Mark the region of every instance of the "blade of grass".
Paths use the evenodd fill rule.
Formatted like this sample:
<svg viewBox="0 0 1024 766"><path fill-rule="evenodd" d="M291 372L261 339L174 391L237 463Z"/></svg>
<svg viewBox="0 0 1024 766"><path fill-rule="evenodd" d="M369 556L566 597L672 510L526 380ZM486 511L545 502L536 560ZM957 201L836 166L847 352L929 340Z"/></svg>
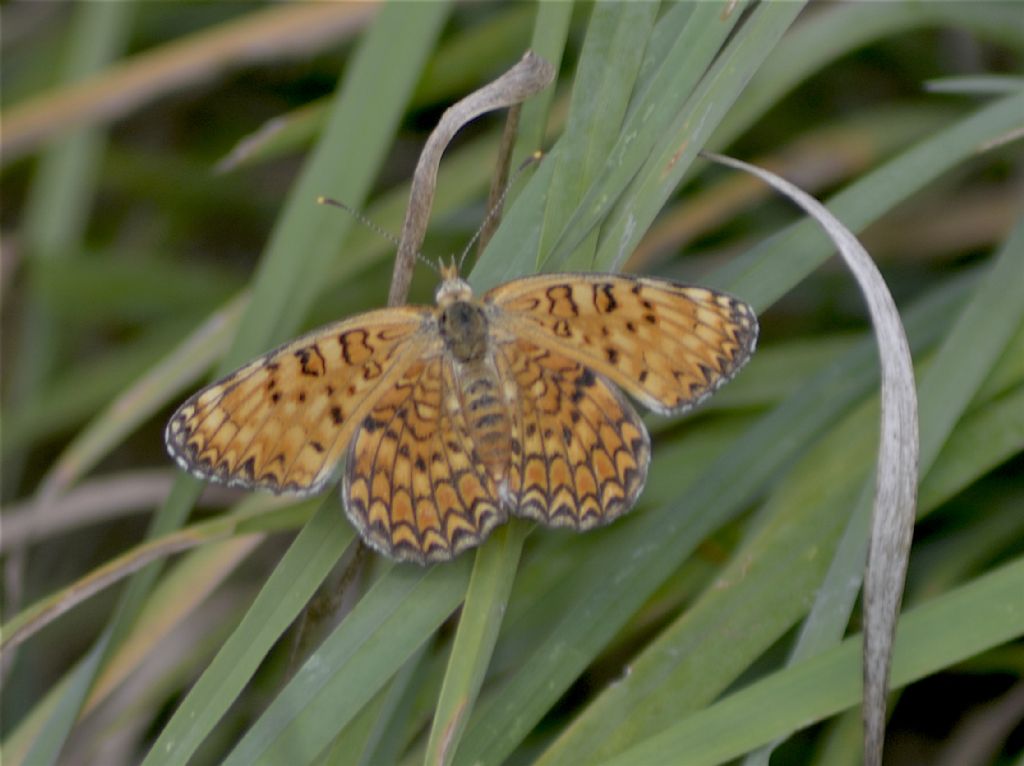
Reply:
<svg viewBox="0 0 1024 766"><path fill-rule="evenodd" d="M244 764L310 763L428 638L464 598L471 562L465 557L446 565L426 569L409 565L391 565L349 615L306 662L224 761L225 766Z"/></svg>
<svg viewBox="0 0 1024 766"><path fill-rule="evenodd" d="M576 208L597 174L601 172L609 153L620 134L623 119L635 88L635 82L658 9L657 3L620 3L611 1L596 3L593 8L574 81L566 132L568 137L554 162L556 166L549 190L541 225L541 236L537 259L541 263L561 232L565 222ZM575 268L590 266L596 239L591 239L588 245L581 246L571 265Z"/></svg>
<svg viewBox="0 0 1024 766"><path fill-rule="evenodd" d="M1024 391L1019 385L978 410L968 413L959 424L927 472L920 491L921 511L928 513L987 472L1024 450Z"/></svg>
<svg viewBox="0 0 1024 766"><path fill-rule="evenodd" d="M613 759L603 762L601 766L637 766L684 762L690 766L719 763L730 760L778 736L834 714L858 703L860 696L860 636L856 634L834 648L789 668L773 673ZM1024 559L1018 558L1004 566L907 612L900 622L895 651L892 681L897 688L1024 634L1024 605L1018 595L1024 591Z"/></svg>
<svg viewBox="0 0 1024 766"><path fill-rule="evenodd" d="M391 740L398 740L393 726L395 715L403 707L403 703L415 683L425 652L425 647L420 647L385 687L368 703L364 706L334 741L319 763L335 766L371 766L375 763L394 763L397 759L393 750L391 758L384 755L381 750L391 744Z"/></svg>
<svg viewBox="0 0 1024 766"><path fill-rule="evenodd" d="M113 691L138 668L162 641L204 604L214 590L245 561L255 548L262 536L250 534L203 546L181 557L158 584L139 618L139 627L118 649L100 675L85 705L87 713L109 698Z"/></svg>
<svg viewBox="0 0 1024 766"><path fill-rule="evenodd" d="M530 99L523 105L518 128L518 138L510 163L510 167L518 167L535 151L544 147L544 142L552 129L561 127L560 120L549 114L556 96L557 76L556 83ZM540 3L535 5L535 17L530 48L550 63L556 73L560 71L574 8L574 3ZM515 185L509 199L518 199L524 183Z"/></svg>
<svg viewBox="0 0 1024 766"><path fill-rule="evenodd" d="M778 42L803 7L803 2L757 5L730 40L693 93L661 135L627 190L602 226L598 256L599 262L623 264L670 195L677 187L689 165L772 49ZM565 241L559 249L571 246L571 241Z"/></svg>
<svg viewBox="0 0 1024 766"><path fill-rule="evenodd" d="M517 255L524 250L535 254L540 252L541 223L544 216L546 192L551 183L563 144L568 138L563 137L549 151L508 213L504 222L477 263L470 280L476 289L492 286L527 273L512 266L517 260ZM521 135L528 139L517 147L514 159L519 159L536 148L536 144L528 140L531 135L539 135L539 129L529 127L531 117L536 113L542 114L546 107L543 95L525 104ZM561 32L563 28L556 25L556 21L568 25L569 6L565 4L542 4L538 19L538 25L551 23L551 29ZM688 16L673 10L655 28L654 39L664 39L666 27L676 31ZM536 33L546 44L564 43L564 38L558 37L549 42L554 33L545 31ZM559 46L557 58L551 58L548 50L550 61L561 60L561 50ZM642 66L647 70L654 69L654 64L646 63ZM551 9L563 7L562 14ZM534 262L529 271L537 270Z"/></svg>
<svg viewBox="0 0 1024 766"><path fill-rule="evenodd" d="M1019 47L1024 43L1018 24L1013 23L1015 12L1011 6L998 4L926 3L890 3L874 6L852 3L834 5L803 17L787 34L783 45L778 46L755 76L741 98L715 131L709 146L721 148L727 146L752 126L790 91L837 59L876 41L914 29L947 25L993 39L1002 40Z"/></svg>
<svg viewBox="0 0 1024 766"><path fill-rule="evenodd" d="M451 764L489 664L512 586L522 546L530 525L517 520L495 531L485 547L476 557L450 659L435 712L427 746L425 764Z"/></svg>
<svg viewBox="0 0 1024 766"><path fill-rule="evenodd" d="M381 735L372 750L367 750L359 766L373 766L377 764L397 764L413 738L423 730L429 717L430 705L437 696L442 672L442 656L428 648L414 656L407 664L417 663L414 671L408 682L404 682L402 670L396 676L396 682L404 683L399 694L399 684L393 682L397 700L393 709L386 718L381 718L378 722Z"/></svg>
<svg viewBox="0 0 1024 766"><path fill-rule="evenodd" d="M336 499L328 496L305 526L265 584L242 621L227 640L166 725L143 762L147 764L186 763L247 683L270 649L299 613L355 537L351 528L339 523Z"/></svg>
<svg viewBox="0 0 1024 766"><path fill-rule="evenodd" d="M703 3L690 7L686 4L678 4L660 20L654 31L651 54L641 67L646 79L639 83L625 123L601 173L575 209L567 211L559 236L539 255L549 268L559 268L568 263L579 244L604 221L612 207L627 191L631 180L652 157L680 117L689 111L688 102L707 79L715 57L721 54L723 43L741 18L743 2L731 9L723 3ZM616 259L600 252L598 262L608 268ZM725 101L730 86L722 85L716 93Z"/></svg>
<svg viewBox="0 0 1024 766"><path fill-rule="evenodd" d="M1024 280L1019 278L1024 271L1024 221L1021 221L997 254L990 268L920 380L922 409L927 408L930 417L922 421L922 448L921 465L926 476L956 425L1005 351L1008 343L1024 322Z"/></svg>
<svg viewBox="0 0 1024 766"><path fill-rule="evenodd" d="M9 650L77 605L146 565L200 545L219 541L228 536L276 530L298 526L309 518L311 510L302 504L266 511L267 498L257 497L253 502L240 504L239 510L144 542L107 561L69 585L39 600L4 623L0 632L0 647Z"/></svg>
<svg viewBox="0 0 1024 766"><path fill-rule="evenodd" d="M899 617L915 519L920 449L917 390L909 346L896 304L879 270L857 239L821 203L792 184L767 171L721 155L705 155L717 162L754 174L797 204L826 231L855 280L867 305L877 342L881 372L880 403L880 430L875 485L871 502L870 529L864 585L864 684L865 758L868 765L881 766L884 746L886 700L896 626Z"/></svg>
<svg viewBox="0 0 1024 766"><path fill-rule="evenodd" d="M358 31L372 14L372 6L332 5L294 5L241 14L240 19L147 52L67 89L34 98L10 110L4 123L1 155L5 164L30 151L38 143L71 125L78 127L116 119L149 100L208 77L230 65L271 59L300 52L304 54L335 44Z"/></svg>

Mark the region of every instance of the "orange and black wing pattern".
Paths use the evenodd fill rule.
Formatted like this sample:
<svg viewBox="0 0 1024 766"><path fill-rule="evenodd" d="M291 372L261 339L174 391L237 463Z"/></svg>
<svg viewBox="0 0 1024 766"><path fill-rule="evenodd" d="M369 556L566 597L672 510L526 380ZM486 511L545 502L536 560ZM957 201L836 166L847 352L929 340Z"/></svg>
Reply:
<svg viewBox="0 0 1024 766"><path fill-rule="evenodd" d="M331 479L355 428L376 399L431 340L425 328L431 314L429 309L398 308L375 311L322 328L266 354L195 394L182 405L168 423L165 438L169 452L182 467L201 478L236 486L307 495L317 492Z"/></svg>
<svg viewBox="0 0 1024 766"><path fill-rule="evenodd" d="M494 288L485 295L483 301L499 309L493 313L499 326L512 336L528 339L540 346L574 358L604 376L652 410L665 414L679 413L693 407L734 376L755 350L758 326L752 307L729 295L706 288L681 285L667 280L617 275L580 273L543 275L516 280Z"/></svg>
<svg viewBox="0 0 1024 766"><path fill-rule="evenodd" d="M605 378L579 362L523 339L517 339L498 347L506 375L515 381L519 393L513 425L510 492L514 500L513 513L552 526L584 530L607 523L632 508L645 483L650 457L649 435L633 408Z"/></svg>
<svg viewBox="0 0 1024 766"><path fill-rule="evenodd" d="M343 500L348 515L368 545L391 557L423 564L448 560L463 550L478 545L498 525L508 517L499 500L496 482L477 458L465 417L459 406L455 379L450 360L440 355L412 363L389 389L377 400L353 438L345 469Z"/></svg>

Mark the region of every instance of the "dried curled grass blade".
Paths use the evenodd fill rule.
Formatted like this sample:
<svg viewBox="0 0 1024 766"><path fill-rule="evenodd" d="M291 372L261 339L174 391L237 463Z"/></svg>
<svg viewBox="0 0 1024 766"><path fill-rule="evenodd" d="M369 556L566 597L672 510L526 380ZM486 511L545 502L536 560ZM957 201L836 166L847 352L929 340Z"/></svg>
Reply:
<svg viewBox="0 0 1024 766"><path fill-rule="evenodd" d="M791 184L769 172L726 156L703 152L708 159L756 175L778 191L782 192L818 221L836 245L866 299L878 342L881 367L881 426L874 504L864 589L863 704L865 763L875 766L881 763L885 728L886 693L896 624L900 607L916 511L919 446L916 387L909 347L895 303L874 263L852 233L819 202Z"/></svg>
<svg viewBox="0 0 1024 766"><path fill-rule="evenodd" d="M389 306L404 303L411 279L416 256L423 241L433 199L441 156L453 137L464 125L484 113L520 103L549 85L554 79L554 68L541 57L528 50L517 64L500 77L447 109L422 150L414 174L408 209L404 223L388 300Z"/></svg>

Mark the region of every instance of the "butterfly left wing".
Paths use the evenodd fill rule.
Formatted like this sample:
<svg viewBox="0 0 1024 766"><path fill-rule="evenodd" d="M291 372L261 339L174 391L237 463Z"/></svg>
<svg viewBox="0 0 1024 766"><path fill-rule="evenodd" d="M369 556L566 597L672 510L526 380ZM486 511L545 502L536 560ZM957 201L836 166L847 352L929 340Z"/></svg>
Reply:
<svg viewBox="0 0 1024 766"><path fill-rule="evenodd" d="M349 518L369 545L390 557L424 564L448 560L463 550L478 545L507 515L498 498L498 488L475 454L468 426L457 401L455 382L450 360L440 354L413 362L375 404L352 439L346 463L342 500Z"/></svg>
<svg viewBox="0 0 1024 766"><path fill-rule="evenodd" d="M166 426L165 441L169 452L183 468L202 478L237 486L308 495L319 491L332 475L357 424L378 393L427 344L425 327L430 309L403 307L373 311L320 329L276 349L196 393L181 406Z"/></svg>
<svg viewBox="0 0 1024 766"><path fill-rule="evenodd" d="M733 377L749 358L756 345L758 326L752 307L734 297L706 288L681 285L667 280L619 275L578 273L541 275L515 280L493 288L482 297L496 327L511 336L525 337L538 345L580 361L606 377L653 411L668 414L686 411Z"/></svg>

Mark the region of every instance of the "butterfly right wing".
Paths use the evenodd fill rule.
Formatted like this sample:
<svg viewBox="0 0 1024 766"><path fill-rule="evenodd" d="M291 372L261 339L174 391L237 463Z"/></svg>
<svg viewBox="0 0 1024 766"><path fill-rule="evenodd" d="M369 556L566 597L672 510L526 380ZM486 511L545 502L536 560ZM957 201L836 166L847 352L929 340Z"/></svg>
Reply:
<svg viewBox="0 0 1024 766"><path fill-rule="evenodd" d="M514 381L518 394L513 420L513 437L509 492L514 497L512 513L555 527L567 527L580 531L608 523L633 507L645 484L651 453L648 433L634 409L608 380L577 360L519 337L501 344L497 350L505 376Z"/></svg>
<svg viewBox="0 0 1024 766"><path fill-rule="evenodd" d="M495 323L508 334L525 337L539 345L578 360L603 375L652 410L665 414L679 413L691 408L735 375L754 352L759 325L751 307L739 299L708 288L689 286L663 279L611 274L580 273L576 274L545 274L516 280L497 286L484 295L484 302L491 305Z"/></svg>
<svg viewBox="0 0 1024 766"><path fill-rule="evenodd" d="M165 439L168 451L182 467L200 478L242 487L309 495L318 492L331 477L356 427L375 400L414 358L429 336L430 308L400 307L373 311L318 329L267 354L196 393L179 408L167 425Z"/></svg>

